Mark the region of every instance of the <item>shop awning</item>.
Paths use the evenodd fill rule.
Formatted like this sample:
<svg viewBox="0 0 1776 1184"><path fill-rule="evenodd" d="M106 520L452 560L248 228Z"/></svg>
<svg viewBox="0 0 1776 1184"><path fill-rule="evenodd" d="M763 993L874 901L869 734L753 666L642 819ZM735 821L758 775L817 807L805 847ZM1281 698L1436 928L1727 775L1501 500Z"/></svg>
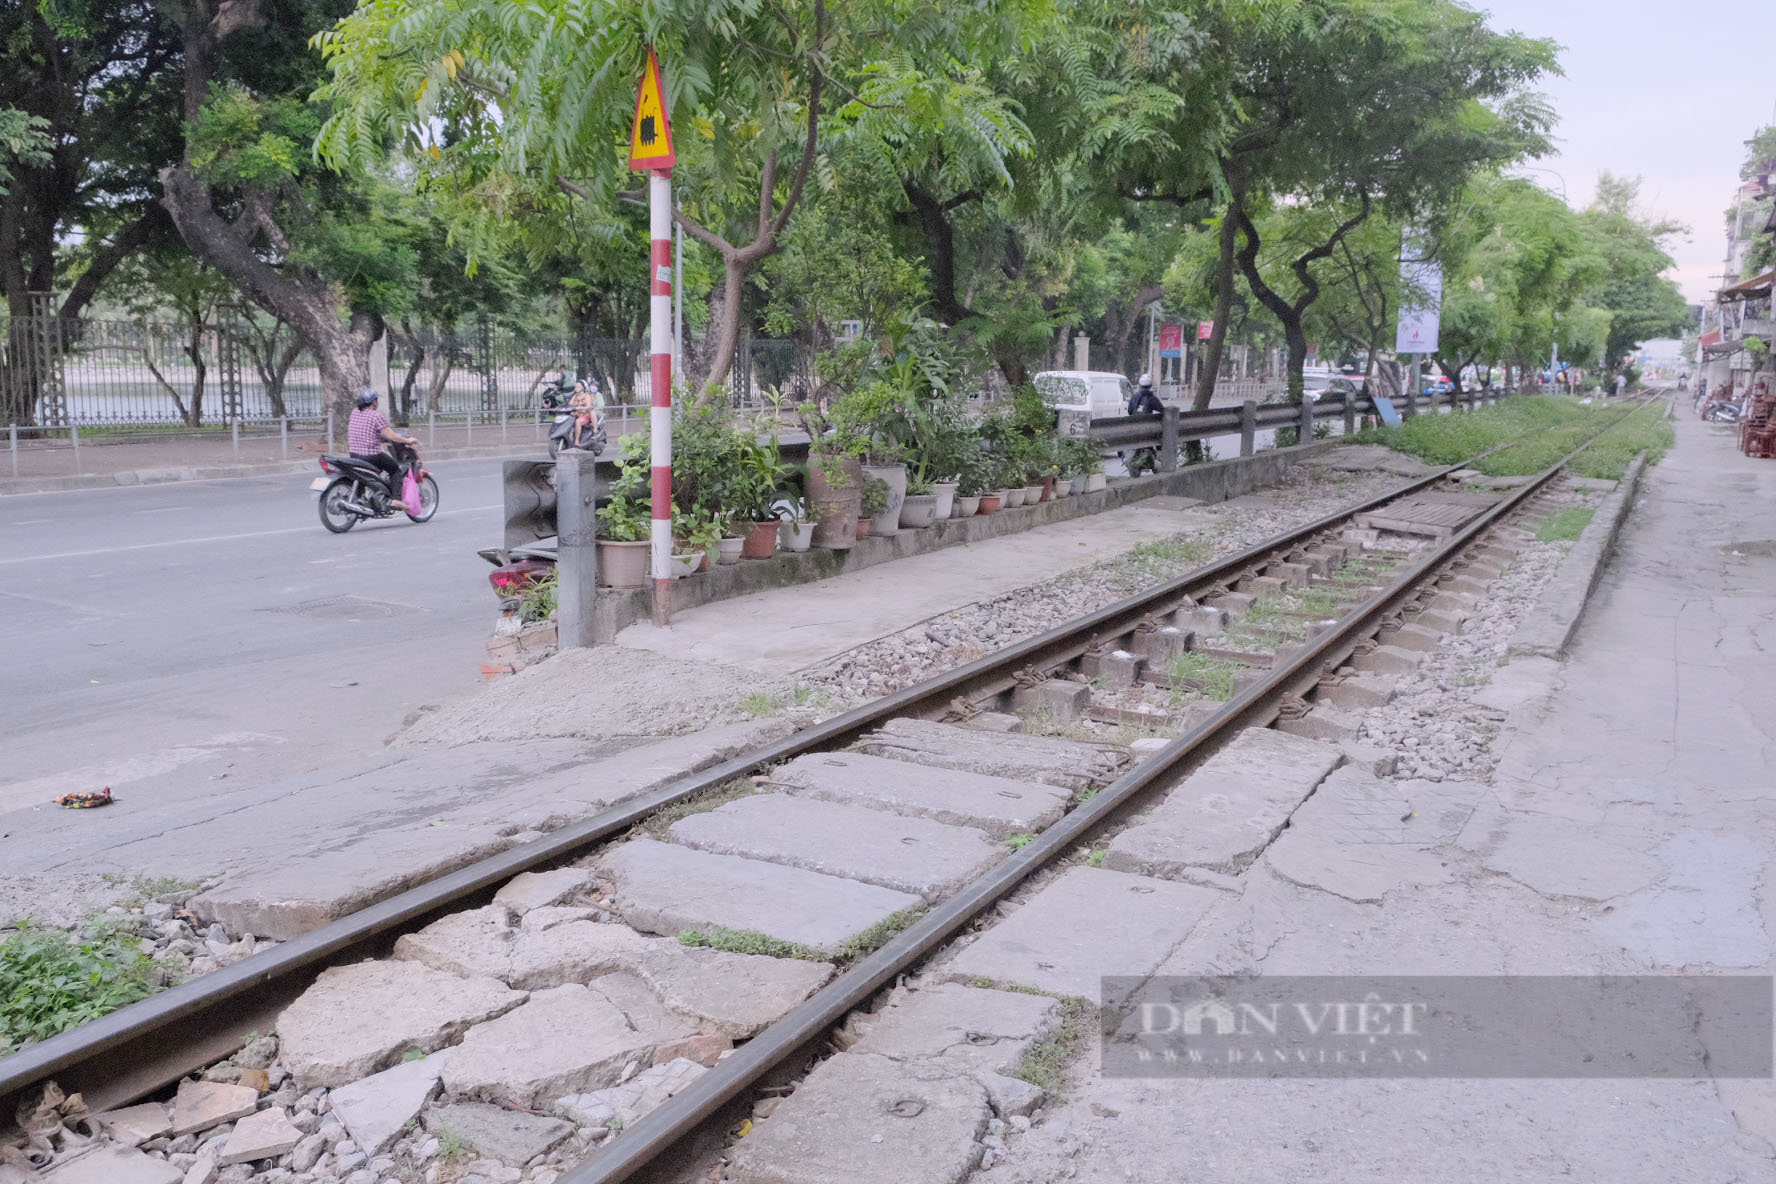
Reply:
<svg viewBox="0 0 1776 1184"><path fill-rule="evenodd" d="M1776 268L1721 290L1719 296L1720 300L1742 300L1766 295L1770 293L1776 281Z"/></svg>

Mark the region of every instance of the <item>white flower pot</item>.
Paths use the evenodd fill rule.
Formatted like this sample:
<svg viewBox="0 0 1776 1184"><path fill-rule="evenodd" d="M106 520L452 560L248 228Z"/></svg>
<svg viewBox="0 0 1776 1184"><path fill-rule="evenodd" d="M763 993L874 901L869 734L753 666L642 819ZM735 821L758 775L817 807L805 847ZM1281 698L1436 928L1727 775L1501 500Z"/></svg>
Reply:
<svg viewBox="0 0 1776 1184"><path fill-rule="evenodd" d="M780 527L780 544L783 549L792 552L804 552L810 549L814 536L815 522L802 522L784 521Z"/></svg>
<svg viewBox="0 0 1776 1184"><path fill-rule="evenodd" d="M941 520L951 517L955 500L959 486L959 482L940 482L933 485L933 491L936 498L936 504L934 514L935 519Z"/></svg>
<svg viewBox="0 0 1776 1184"><path fill-rule="evenodd" d="M716 562L720 565L732 565L738 563L741 557L745 541L744 537L722 538L718 543Z"/></svg>

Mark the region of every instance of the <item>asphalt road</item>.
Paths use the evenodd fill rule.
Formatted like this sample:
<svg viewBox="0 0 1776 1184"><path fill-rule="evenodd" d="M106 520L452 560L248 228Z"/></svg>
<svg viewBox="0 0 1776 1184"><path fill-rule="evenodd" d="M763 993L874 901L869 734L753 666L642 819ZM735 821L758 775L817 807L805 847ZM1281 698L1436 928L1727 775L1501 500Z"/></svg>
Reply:
<svg viewBox="0 0 1776 1184"><path fill-rule="evenodd" d="M115 793L219 790L302 772L378 749L412 709L473 687L496 608L477 549L499 542L500 460L438 462L440 513L425 526L396 517L333 536L320 526L308 476L279 476L0 498L0 833L62 791L112 786Z"/></svg>

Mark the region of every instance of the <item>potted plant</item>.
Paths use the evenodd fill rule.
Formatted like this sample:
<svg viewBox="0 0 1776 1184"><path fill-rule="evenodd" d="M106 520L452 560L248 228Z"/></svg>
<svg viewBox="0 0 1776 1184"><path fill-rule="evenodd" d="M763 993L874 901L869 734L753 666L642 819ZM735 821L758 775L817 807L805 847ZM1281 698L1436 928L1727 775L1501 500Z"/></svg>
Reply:
<svg viewBox="0 0 1776 1184"><path fill-rule="evenodd" d="M877 378L842 396L834 405L833 418L841 433L861 444L864 473L885 482L889 489L888 501L882 512L871 516L870 534L888 536L898 533L900 508L905 496L907 477L904 442L909 416L909 398L891 382Z"/></svg>
<svg viewBox="0 0 1776 1184"><path fill-rule="evenodd" d="M937 500L933 482L928 479L921 468L908 476L907 493L903 501L899 517L899 526L906 529L920 529L930 526L934 522Z"/></svg>
<svg viewBox="0 0 1776 1184"><path fill-rule="evenodd" d="M734 507L746 524L743 557L751 559L768 558L776 552L780 522L773 506L787 478L788 468L782 461L774 425L759 424L760 435L745 435L738 443L738 470L733 497L744 504Z"/></svg>
<svg viewBox="0 0 1776 1184"><path fill-rule="evenodd" d="M649 506L635 499L620 493L597 511L599 534L597 541L597 572L599 585L617 588L645 587L650 576L651 522Z"/></svg>
<svg viewBox="0 0 1776 1184"><path fill-rule="evenodd" d="M808 551L814 540L816 525L812 520L806 499L798 496L791 496L777 502L780 527L779 545L790 552L799 553Z"/></svg>
<svg viewBox="0 0 1776 1184"><path fill-rule="evenodd" d="M982 496L990 492L990 484L993 474L991 459L983 450L976 448L961 470L959 476L959 484L954 513L954 517L967 517L979 512Z"/></svg>
<svg viewBox="0 0 1776 1184"><path fill-rule="evenodd" d="M891 498L891 490L887 482L878 477L866 474L863 479L857 530L858 540L873 532L874 519L887 513Z"/></svg>
<svg viewBox="0 0 1776 1184"><path fill-rule="evenodd" d="M863 475L859 454L861 445L842 431L812 402L799 405L797 409L803 427L810 437L810 451L805 480L807 513L813 525L812 545L841 550L852 548L859 536L855 527L859 516Z"/></svg>
<svg viewBox="0 0 1776 1184"><path fill-rule="evenodd" d="M1084 466L1084 483L1083 492L1091 493L1103 490L1107 484L1107 478L1103 471L1103 457L1096 447L1088 439L1082 452L1082 458Z"/></svg>
<svg viewBox="0 0 1776 1184"><path fill-rule="evenodd" d="M1001 464L997 482L1001 496L1001 508L1011 508L1023 505L1025 501L1025 470L1021 459L1009 455Z"/></svg>
<svg viewBox="0 0 1776 1184"><path fill-rule="evenodd" d="M720 528L708 519L674 509L674 561L696 559L685 574L708 570L713 563L713 555L720 538Z"/></svg>

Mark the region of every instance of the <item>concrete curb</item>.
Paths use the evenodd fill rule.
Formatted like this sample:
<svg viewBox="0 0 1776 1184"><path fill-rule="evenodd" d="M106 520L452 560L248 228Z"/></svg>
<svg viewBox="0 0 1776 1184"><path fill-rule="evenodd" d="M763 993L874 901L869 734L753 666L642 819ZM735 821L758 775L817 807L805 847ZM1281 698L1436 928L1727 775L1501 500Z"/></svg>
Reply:
<svg viewBox="0 0 1776 1184"><path fill-rule="evenodd" d="M1521 624L1506 652L1507 661L1519 657L1560 658L1571 641L1636 494L1645 459L1644 452L1632 461L1615 491L1610 494L1562 562L1560 568L1544 590L1535 614Z"/></svg>
<svg viewBox="0 0 1776 1184"><path fill-rule="evenodd" d="M264 463L211 466L177 466L123 470L114 473L36 477L0 478L0 497L38 493L142 486L194 481L204 481L312 473L318 469L319 452L309 452L304 459ZM546 458L546 447L533 443L447 448L424 451L425 458L431 461L496 458Z"/></svg>

